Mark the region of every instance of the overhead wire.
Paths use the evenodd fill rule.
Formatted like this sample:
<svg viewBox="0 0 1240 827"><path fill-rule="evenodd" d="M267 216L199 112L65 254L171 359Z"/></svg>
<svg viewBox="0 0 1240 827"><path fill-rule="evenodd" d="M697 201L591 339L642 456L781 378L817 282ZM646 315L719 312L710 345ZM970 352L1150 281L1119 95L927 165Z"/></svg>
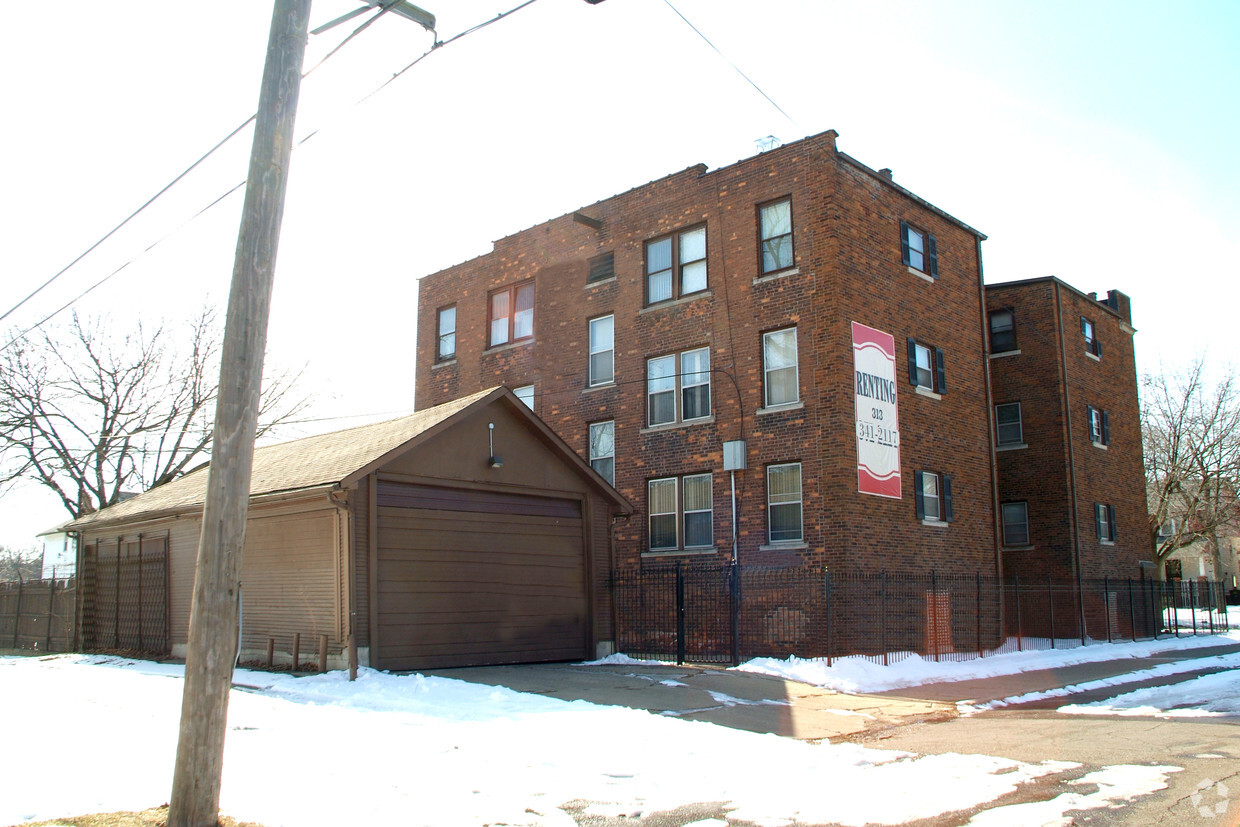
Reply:
<svg viewBox="0 0 1240 827"><path fill-rule="evenodd" d="M0 323L57 280L148 208L237 135L256 120L257 113L249 116L141 205L61 269L46 280L0 316ZM240 185L230 189L175 229L144 249L141 253L129 260L62 306L16 336L8 343L0 348L0 352L75 303L147 253L161 242L181 229L187 224L237 190ZM346 45L388 11L389 7L384 6L374 15L355 29L313 66L302 74L303 80L334 56Z"/></svg>

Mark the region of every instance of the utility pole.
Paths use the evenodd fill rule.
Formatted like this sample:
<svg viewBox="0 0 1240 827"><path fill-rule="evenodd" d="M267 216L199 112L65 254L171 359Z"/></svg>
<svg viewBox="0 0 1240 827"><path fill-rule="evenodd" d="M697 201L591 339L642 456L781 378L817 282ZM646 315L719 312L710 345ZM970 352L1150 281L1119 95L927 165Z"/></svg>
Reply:
<svg viewBox="0 0 1240 827"><path fill-rule="evenodd" d="M179 738L168 819L168 827L216 827L218 816L229 693L237 651L240 584L256 425L274 272L307 34L311 0L275 0L228 306L211 461L192 601Z"/></svg>

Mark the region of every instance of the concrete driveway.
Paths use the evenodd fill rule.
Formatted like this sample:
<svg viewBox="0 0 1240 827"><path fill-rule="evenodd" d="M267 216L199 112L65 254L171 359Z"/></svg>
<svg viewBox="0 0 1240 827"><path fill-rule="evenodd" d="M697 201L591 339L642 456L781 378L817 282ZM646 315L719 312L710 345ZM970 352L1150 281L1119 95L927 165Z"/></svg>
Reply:
<svg viewBox="0 0 1240 827"><path fill-rule="evenodd" d="M957 716L955 705L949 702L868 695L846 695L792 681L719 667L683 665L589 665L557 663L447 669L422 672L430 674L568 700L583 700L599 704L625 706L689 720L705 721L741 730L770 733L805 740L840 740L866 733L870 734L909 723L947 720Z"/></svg>

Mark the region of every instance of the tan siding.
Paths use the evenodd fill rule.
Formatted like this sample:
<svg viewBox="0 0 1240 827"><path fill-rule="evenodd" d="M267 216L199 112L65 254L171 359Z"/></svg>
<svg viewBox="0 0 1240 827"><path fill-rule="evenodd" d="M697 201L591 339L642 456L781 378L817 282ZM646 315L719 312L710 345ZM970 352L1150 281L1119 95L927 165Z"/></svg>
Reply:
<svg viewBox="0 0 1240 827"><path fill-rule="evenodd" d="M275 637L277 651L291 650L293 633L301 633L302 654L309 656L317 646L319 634L328 634L330 648L338 651L342 643L340 638L337 570L334 550L335 522L334 509L328 507L323 511L283 516L252 517L248 524L242 577L243 617L242 650L265 650L268 637Z"/></svg>
<svg viewBox="0 0 1240 827"><path fill-rule="evenodd" d="M594 632L596 641L605 640L614 641L612 598L610 586L612 570L611 549L611 505L599 495L590 498L592 571Z"/></svg>
<svg viewBox="0 0 1240 827"><path fill-rule="evenodd" d="M350 516L354 570L354 587L355 603L353 608L356 641L358 646L370 646L369 623L370 598L369 575L369 526L368 515L369 487L367 479L363 479L355 490L350 492Z"/></svg>

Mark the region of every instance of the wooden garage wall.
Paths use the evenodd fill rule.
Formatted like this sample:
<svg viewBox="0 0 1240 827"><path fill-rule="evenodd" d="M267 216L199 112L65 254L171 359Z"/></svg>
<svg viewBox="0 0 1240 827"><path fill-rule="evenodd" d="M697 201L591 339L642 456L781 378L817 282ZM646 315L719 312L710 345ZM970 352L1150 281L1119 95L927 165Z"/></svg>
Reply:
<svg viewBox="0 0 1240 827"><path fill-rule="evenodd" d="M351 533L352 539L354 594L354 629L355 639L358 646L370 646L369 621L370 614L369 547L369 511L370 493L369 476L361 481L357 488L349 492Z"/></svg>
<svg viewBox="0 0 1240 827"><path fill-rule="evenodd" d="M591 572L593 587L593 623L596 643L600 641L615 641L613 618L611 586L611 507L609 502L597 494L593 494L588 498L589 508L588 528L591 538Z"/></svg>
<svg viewBox="0 0 1240 827"><path fill-rule="evenodd" d="M242 578L243 612L242 651L264 652L269 638L275 638L275 650L282 652L291 652L294 633L300 633L302 652L309 655L318 644L319 635L328 634L329 649L338 650L342 644L339 570L334 552L337 533L335 508L302 513L250 517L247 530Z"/></svg>

